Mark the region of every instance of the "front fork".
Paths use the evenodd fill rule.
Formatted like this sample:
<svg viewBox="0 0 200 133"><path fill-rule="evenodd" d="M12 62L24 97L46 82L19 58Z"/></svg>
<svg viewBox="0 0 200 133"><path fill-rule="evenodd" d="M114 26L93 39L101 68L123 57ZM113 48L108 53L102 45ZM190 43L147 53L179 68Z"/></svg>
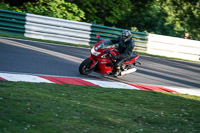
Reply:
<svg viewBox="0 0 200 133"><path fill-rule="evenodd" d="M90 67L92 70L98 63L98 61L94 59L94 58L90 56L89 58L92 60L92 65L91 63Z"/></svg>

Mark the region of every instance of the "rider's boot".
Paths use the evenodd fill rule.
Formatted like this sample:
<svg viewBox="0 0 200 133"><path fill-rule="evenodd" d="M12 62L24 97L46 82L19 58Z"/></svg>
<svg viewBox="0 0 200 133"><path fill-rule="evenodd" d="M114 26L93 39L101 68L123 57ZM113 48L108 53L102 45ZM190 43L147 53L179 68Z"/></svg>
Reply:
<svg viewBox="0 0 200 133"><path fill-rule="evenodd" d="M119 76L120 72L120 66L117 66L114 71L114 74L112 74L116 77Z"/></svg>

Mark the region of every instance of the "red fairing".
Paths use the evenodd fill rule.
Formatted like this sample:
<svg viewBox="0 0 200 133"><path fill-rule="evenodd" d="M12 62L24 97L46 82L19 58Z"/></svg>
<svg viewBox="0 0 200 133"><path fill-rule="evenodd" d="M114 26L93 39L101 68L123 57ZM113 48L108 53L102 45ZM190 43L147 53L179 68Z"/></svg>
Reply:
<svg viewBox="0 0 200 133"><path fill-rule="evenodd" d="M90 56L89 58L92 60L92 65L91 63L90 68L93 68L97 62L97 61Z"/></svg>
<svg viewBox="0 0 200 133"><path fill-rule="evenodd" d="M139 54L137 52L137 56L131 60L124 63L122 64L127 64L125 65L130 64L134 62L139 58Z"/></svg>

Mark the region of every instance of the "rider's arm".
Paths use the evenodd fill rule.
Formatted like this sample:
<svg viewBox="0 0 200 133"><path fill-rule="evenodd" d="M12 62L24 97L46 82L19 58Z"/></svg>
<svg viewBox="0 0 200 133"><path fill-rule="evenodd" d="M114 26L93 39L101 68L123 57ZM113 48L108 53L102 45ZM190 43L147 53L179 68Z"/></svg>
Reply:
<svg viewBox="0 0 200 133"><path fill-rule="evenodd" d="M120 37L116 38L112 40L111 39L112 44L120 43L119 42L119 38Z"/></svg>
<svg viewBox="0 0 200 133"><path fill-rule="evenodd" d="M117 59L126 58L130 56L134 48L134 44L135 46L134 41L135 40L131 40L130 43L124 52L125 53L121 53L121 54L117 56Z"/></svg>

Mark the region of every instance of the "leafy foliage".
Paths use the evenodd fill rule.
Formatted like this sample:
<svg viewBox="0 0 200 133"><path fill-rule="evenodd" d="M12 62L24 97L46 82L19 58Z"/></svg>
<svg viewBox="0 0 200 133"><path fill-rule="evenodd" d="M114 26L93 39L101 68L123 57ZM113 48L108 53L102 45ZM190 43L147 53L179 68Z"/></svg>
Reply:
<svg viewBox="0 0 200 133"><path fill-rule="evenodd" d="M39 0L0 0L1 1L5 3L9 3L10 6L20 6L24 4L22 3L31 2L35 2Z"/></svg>
<svg viewBox="0 0 200 133"><path fill-rule="evenodd" d="M167 23L173 24L174 26L174 31L176 31L176 33L180 35L185 33L189 33L190 34L190 38L200 40L200 7L200 1L198 0L166 0L167 6L163 4L165 11L168 12Z"/></svg>
<svg viewBox="0 0 200 133"><path fill-rule="evenodd" d="M96 24L100 24L110 26L114 26L123 19L124 15L131 12L131 4L130 0L115 0L109 1L111 0L78 0L67 0L73 3L76 3L86 14L86 21L92 23ZM123 27L122 25L121 27Z"/></svg>
<svg viewBox="0 0 200 133"><path fill-rule="evenodd" d="M5 10L9 9L10 5L9 7L9 4L5 3L0 1L0 9L4 9Z"/></svg>
<svg viewBox="0 0 200 133"><path fill-rule="evenodd" d="M80 10L76 4L71 4L73 3L66 2L63 0L39 0L36 2L29 2L25 3L21 6L17 7L16 6L9 8L14 11L30 13L35 14L47 16L59 18L72 20L79 21L84 20L85 18L85 13L81 10Z"/></svg>
<svg viewBox="0 0 200 133"><path fill-rule="evenodd" d="M173 25L169 24L166 25L166 18L167 14L164 10L163 12L161 5L160 7L160 3L153 1L146 1L146 3L136 2L132 3L132 12L130 13L125 16L123 21L119 22L118 26L122 25L123 22L126 22L124 28L128 28L135 27L140 31L153 33L160 34L171 35L171 36L175 35L173 32Z"/></svg>

